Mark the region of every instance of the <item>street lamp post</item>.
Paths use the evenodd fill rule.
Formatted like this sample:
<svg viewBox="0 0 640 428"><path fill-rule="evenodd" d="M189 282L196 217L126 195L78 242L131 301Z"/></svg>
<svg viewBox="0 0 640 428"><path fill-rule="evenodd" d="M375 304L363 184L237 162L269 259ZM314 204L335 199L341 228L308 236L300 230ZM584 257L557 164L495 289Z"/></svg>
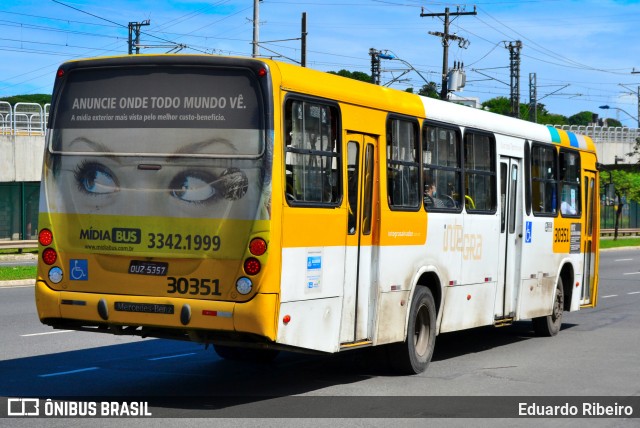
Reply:
<svg viewBox="0 0 640 428"><path fill-rule="evenodd" d="M601 109L612 109L620 111L624 113L637 122L638 126L639 129L640 127L640 119L633 116L629 113L623 109L616 107L611 107L608 105L603 105L598 107Z"/></svg>

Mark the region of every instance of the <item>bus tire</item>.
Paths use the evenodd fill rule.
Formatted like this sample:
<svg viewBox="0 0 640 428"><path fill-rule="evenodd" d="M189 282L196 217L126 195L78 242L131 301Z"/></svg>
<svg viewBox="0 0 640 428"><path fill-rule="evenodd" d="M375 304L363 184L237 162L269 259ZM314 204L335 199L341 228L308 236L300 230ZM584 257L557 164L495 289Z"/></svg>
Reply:
<svg viewBox="0 0 640 428"><path fill-rule="evenodd" d="M551 315L539 317L532 320L535 334L542 337L549 337L557 335L560 330L562 322L562 318L564 307L564 297L563 282L561 277L558 277L556 289L556 294Z"/></svg>
<svg viewBox="0 0 640 428"><path fill-rule="evenodd" d="M262 363L270 363L278 356L279 352L278 350L268 349L244 348L234 347L214 344L213 346L216 353L223 359L231 361Z"/></svg>
<svg viewBox="0 0 640 428"><path fill-rule="evenodd" d="M418 286L415 291L410 310L407 329L407 338L405 342L390 345L389 352L390 363L397 372L404 374L418 374L425 371L432 358L435 344L436 318L436 311L434 299L430 290L426 287Z"/></svg>

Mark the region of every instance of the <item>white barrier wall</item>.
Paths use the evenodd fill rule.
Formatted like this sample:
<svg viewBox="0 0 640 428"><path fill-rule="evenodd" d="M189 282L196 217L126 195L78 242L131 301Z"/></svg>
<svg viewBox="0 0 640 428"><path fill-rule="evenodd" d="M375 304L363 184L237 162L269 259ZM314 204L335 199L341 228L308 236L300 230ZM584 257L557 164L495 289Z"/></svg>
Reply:
<svg viewBox="0 0 640 428"><path fill-rule="evenodd" d="M640 129L623 127L608 127L589 125L590 126L568 125L556 125L557 128L588 136L592 138L595 144L598 161L603 164L615 164L617 158L620 163L637 163L638 159L627 156L628 153L632 152L638 138L640 138Z"/></svg>
<svg viewBox="0 0 640 428"><path fill-rule="evenodd" d="M42 165L45 140L45 136L30 136L0 135L0 182L39 182L41 179Z"/></svg>

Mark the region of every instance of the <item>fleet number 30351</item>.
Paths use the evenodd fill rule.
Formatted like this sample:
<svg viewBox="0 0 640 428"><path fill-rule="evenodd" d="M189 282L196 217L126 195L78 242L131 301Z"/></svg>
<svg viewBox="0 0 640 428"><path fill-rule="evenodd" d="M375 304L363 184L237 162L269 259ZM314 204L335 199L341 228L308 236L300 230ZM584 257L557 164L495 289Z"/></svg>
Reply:
<svg viewBox="0 0 640 428"><path fill-rule="evenodd" d="M219 280L217 279L201 278L196 278L174 277L171 276L167 277L168 285L167 293L172 294L176 293L178 294L201 295L205 296L212 295L221 296Z"/></svg>

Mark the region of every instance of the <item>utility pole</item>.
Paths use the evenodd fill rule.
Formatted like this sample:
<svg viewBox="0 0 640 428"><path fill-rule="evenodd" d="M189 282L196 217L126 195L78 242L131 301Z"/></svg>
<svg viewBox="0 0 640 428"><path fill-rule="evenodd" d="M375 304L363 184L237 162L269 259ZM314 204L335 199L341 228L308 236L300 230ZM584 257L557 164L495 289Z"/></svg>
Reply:
<svg viewBox="0 0 640 428"><path fill-rule="evenodd" d="M510 53L511 86L511 116L518 118L519 116L519 110L520 88L519 82L520 74L520 51L522 47L522 41L516 41L514 42L510 42L506 49L509 49Z"/></svg>
<svg viewBox="0 0 640 428"><path fill-rule="evenodd" d="M371 57L371 83L376 85L380 85L381 74L380 65L380 51L370 47L369 53Z"/></svg>
<svg viewBox="0 0 640 428"><path fill-rule="evenodd" d="M640 129L640 86L637 87L637 92L634 92L634 90L624 84L619 84L619 86L621 86L629 90L631 95L633 95L637 94L637 128ZM632 74L640 74L640 71L635 71L635 68L633 72L632 70Z"/></svg>
<svg viewBox="0 0 640 428"><path fill-rule="evenodd" d="M129 22L128 27L128 53L129 55L133 54L133 48L135 45L135 53L138 54L141 52L139 47L140 43L140 37L141 29L140 31L141 26L145 26L150 25L150 20L146 20L142 22ZM133 36L135 32L135 40Z"/></svg>
<svg viewBox="0 0 640 428"><path fill-rule="evenodd" d="M306 67L306 50L307 27L307 17L306 12L303 12L302 16L301 31L301 65L302 67Z"/></svg>
<svg viewBox="0 0 640 428"><path fill-rule="evenodd" d="M536 73L529 73L529 97L530 101L529 106L529 120L534 123L537 123L537 90Z"/></svg>
<svg viewBox="0 0 640 428"><path fill-rule="evenodd" d="M638 86L637 93L638 101L637 112L638 110L637 116L638 114L638 128L640 128L640 86ZM634 68L631 73L632 74L640 74L640 71L636 71L635 68Z"/></svg>
<svg viewBox="0 0 640 428"><path fill-rule="evenodd" d="M253 17L253 43L252 41L253 48L252 53L252 57L256 57L259 56L259 2L263 0L254 0Z"/></svg>
<svg viewBox="0 0 640 428"><path fill-rule="evenodd" d="M444 32L430 32L428 33L442 38L443 52L442 86L440 96L441 100L446 100L448 92L447 84L448 64L448 49L450 40L455 40L459 42L459 46L463 48L468 46L469 42L465 39L456 35L449 35L450 16L456 17L466 15L477 15L476 7L474 6L474 12L460 12L459 7L456 12L450 12L449 7L445 8L445 13L430 13L424 14L424 7L420 15L422 17L444 17Z"/></svg>

